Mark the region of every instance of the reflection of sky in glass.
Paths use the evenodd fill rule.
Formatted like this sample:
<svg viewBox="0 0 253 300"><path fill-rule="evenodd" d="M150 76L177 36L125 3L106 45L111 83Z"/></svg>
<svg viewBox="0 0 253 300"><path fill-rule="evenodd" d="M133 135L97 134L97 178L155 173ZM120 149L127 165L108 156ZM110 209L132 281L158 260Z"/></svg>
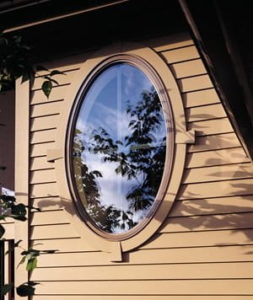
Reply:
<svg viewBox="0 0 253 300"><path fill-rule="evenodd" d="M136 96L139 97L144 90L150 90L153 85L144 74L134 67L126 64L119 65L116 65L104 71L90 88L85 99L85 105L82 105L76 127L82 131L85 129L87 130L87 126L96 128L101 127L106 128L111 135L115 138L123 131L129 132L128 126L129 120L126 111L128 101L133 104L137 102ZM117 123L118 128L114 126L118 120L122 121ZM101 119L101 114L103 114L103 119Z"/></svg>
<svg viewBox="0 0 253 300"><path fill-rule="evenodd" d="M78 137L86 148L92 144L92 137L93 131L102 128L107 132L113 141L120 141L124 144L124 137L132 135L133 131L129 126L130 121L136 118L127 113L128 106L134 107L140 100L144 91L150 91L155 88L145 74L135 67L125 63L121 63L112 66L101 73L90 87L86 95L78 116L76 127L80 132ZM101 206L107 207L111 205L119 210L125 211L129 211L129 202L126 198L127 194L140 182L144 182L146 175L140 172L133 178L128 178L120 174L116 174L115 170L118 166L118 162L103 161L103 154L85 150L81 154L81 159L86 165L90 171L98 170L102 175L102 177L97 177L96 182L99 189ZM161 126L152 133L155 137L152 146L161 146L161 140L165 135L165 122ZM133 216L133 220L138 223L142 220L150 209L150 207L141 211L136 211ZM118 152L128 153L131 145L118 145ZM114 228L114 232L127 231L118 228Z"/></svg>

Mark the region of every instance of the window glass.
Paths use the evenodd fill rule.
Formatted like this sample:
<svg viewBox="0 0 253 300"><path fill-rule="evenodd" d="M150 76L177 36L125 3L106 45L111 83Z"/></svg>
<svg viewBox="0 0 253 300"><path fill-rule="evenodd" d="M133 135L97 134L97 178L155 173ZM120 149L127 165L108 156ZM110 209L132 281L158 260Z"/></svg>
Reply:
<svg viewBox="0 0 253 300"><path fill-rule="evenodd" d="M157 91L149 78L137 67L129 63L124 62L120 63L114 63L99 73L89 86L81 99L81 105L76 119L72 143L72 175L79 201L94 225L103 231L112 234L119 234L127 232L148 218L154 209L157 195L163 175L166 150L166 126L162 108Z"/></svg>

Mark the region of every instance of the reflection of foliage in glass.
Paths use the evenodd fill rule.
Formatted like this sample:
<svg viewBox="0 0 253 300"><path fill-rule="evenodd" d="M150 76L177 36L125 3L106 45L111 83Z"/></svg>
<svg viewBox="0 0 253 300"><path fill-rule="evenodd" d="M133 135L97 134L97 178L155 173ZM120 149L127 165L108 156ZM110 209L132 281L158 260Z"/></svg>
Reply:
<svg viewBox="0 0 253 300"><path fill-rule="evenodd" d="M95 222L98 227L107 232L113 233L113 230L118 227L124 230L126 225L130 228L136 225L131 218L132 213L129 211L125 212L121 210L117 209L111 205L106 207L106 206L101 204L100 199L99 187L96 178L103 176L98 170L90 171L87 166L83 161L82 163L81 154L84 149L85 149L82 142L78 136L81 132L77 129L74 140L74 157L73 161L75 178L76 180L78 192L81 198L81 200L88 214ZM85 196L83 192L83 191L85 191ZM121 222L122 219L125 222Z"/></svg>
<svg viewBox="0 0 253 300"><path fill-rule="evenodd" d="M133 219L134 212L141 211L144 217L147 213L149 208L152 206L161 182L165 160L166 142L165 131L159 138L159 131L164 125L164 120L158 95L153 86L150 91L143 91L139 100L134 106L127 102L127 114L130 119L128 126L130 134L124 137L120 140L114 140L105 129L101 127L94 129L89 137L84 134L88 139L86 149L81 141L82 132L77 131L74 140L74 149L75 155L74 162L76 178L78 185L79 196L85 193L85 199L82 200L87 212L100 228L105 231L113 233L117 227L121 228L123 231L128 230L138 224ZM117 175L127 178L128 180L132 179L136 182L126 194L126 198L128 201L128 209L124 211L113 206L106 206L101 204L97 178L103 175L98 171L89 171L87 166L82 162L81 155L83 151L98 154L104 162L113 162L117 165L114 170Z"/></svg>

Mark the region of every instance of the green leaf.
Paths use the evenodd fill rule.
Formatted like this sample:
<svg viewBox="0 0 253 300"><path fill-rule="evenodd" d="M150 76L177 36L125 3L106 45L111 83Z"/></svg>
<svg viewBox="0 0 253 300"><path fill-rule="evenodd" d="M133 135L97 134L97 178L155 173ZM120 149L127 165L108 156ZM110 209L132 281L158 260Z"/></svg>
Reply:
<svg viewBox="0 0 253 300"><path fill-rule="evenodd" d="M13 284L5 284L4 286L0 286L0 296L3 296L10 292L13 287Z"/></svg>
<svg viewBox="0 0 253 300"><path fill-rule="evenodd" d="M15 219L21 221L25 221L28 219L24 216L11 216Z"/></svg>
<svg viewBox="0 0 253 300"><path fill-rule="evenodd" d="M29 271L33 271L37 266L37 257L33 257L29 259L26 266L26 270Z"/></svg>
<svg viewBox="0 0 253 300"><path fill-rule="evenodd" d="M0 238L2 238L2 236L3 236L5 232L5 228L0 224Z"/></svg>
<svg viewBox="0 0 253 300"><path fill-rule="evenodd" d="M35 292L35 288L33 286L37 283L32 282L28 282L23 284L22 284L16 288L17 294L22 297L33 296Z"/></svg>
<svg viewBox="0 0 253 300"><path fill-rule="evenodd" d="M17 199L13 196L5 195L1 195L0 198L2 200L5 202L9 202L14 203L16 200Z"/></svg>
<svg viewBox="0 0 253 300"><path fill-rule="evenodd" d="M24 204L20 203L16 205L12 205L11 208L11 213L13 218L21 221L25 221L26 219L25 214L26 216L27 211L26 206Z"/></svg>
<svg viewBox="0 0 253 300"><path fill-rule="evenodd" d="M46 81L43 82L42 86L42 90L46 97L48 98L51 92L53 85L51 81L46 80Z"/></svg>

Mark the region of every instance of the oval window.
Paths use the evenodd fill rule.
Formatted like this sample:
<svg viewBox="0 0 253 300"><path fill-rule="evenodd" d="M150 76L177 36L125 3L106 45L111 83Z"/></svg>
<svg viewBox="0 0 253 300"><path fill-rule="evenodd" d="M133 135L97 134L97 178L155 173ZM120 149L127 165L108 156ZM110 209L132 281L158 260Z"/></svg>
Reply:
<svg viewBox="0 0 253 300"><path fill-rule="evenodd" d="M71 178L75 192L79 209L88 221L89 225L102 235L123 236L145 225L154 213L161 200L161 184L163 177L167 147L166 148L167 132L165 117L157 89L153 81L136 65L126 62L114 62L101 70L87 86L79 99L79 105L72 129L71 147L72 151L70 159L71 169Z"/></svg>

